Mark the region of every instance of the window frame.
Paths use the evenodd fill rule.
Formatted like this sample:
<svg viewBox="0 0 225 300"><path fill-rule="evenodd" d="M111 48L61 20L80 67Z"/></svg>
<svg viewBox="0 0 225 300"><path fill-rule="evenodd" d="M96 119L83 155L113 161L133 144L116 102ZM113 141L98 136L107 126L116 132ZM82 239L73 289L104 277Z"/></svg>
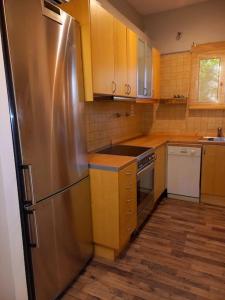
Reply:
<svg viewBox="0 0 225 300"><path fill-rule="evenodd" d="M201 104L218 104L223 103L222 99L221 98L221 73L222 61L222 57L218 55L215 55L208 54L204 55L200 55L198 58L198 75L197 94L197 102ZM218 82L217 99L217 101L205 101L200 100L200 72L201 66L200 64L202 60L209 60L212 59L219 59L219 65ZM225 100L224 103L225 105Z"/></svg>
<svg viewBox="0 0 225 300"><path fill-rule="evenodd" d="M225 110L225 41L221 41L223 42L219 42L204 44L194 45L191 49L191 70L189 91L188 108L191 109L206 109L211 110L209 109L215 110L220 109ZM209 58L220 58L220 64L219 85L218 98L218 102L206 101L207 102L200 101L198 96L199 86L199 79L200 59L207 59Z"/></svg>

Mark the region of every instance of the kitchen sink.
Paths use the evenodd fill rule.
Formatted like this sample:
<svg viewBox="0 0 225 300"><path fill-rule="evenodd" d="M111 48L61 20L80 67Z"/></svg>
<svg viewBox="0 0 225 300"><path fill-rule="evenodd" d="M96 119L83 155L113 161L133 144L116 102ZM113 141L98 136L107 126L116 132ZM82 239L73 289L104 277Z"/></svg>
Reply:
<svg viewBox="0 0 225 300"><path fill-rule="evenodd" d="M201 140L205 141L220 142L225 142L225 137L203 137L203 139Z"/></svg>

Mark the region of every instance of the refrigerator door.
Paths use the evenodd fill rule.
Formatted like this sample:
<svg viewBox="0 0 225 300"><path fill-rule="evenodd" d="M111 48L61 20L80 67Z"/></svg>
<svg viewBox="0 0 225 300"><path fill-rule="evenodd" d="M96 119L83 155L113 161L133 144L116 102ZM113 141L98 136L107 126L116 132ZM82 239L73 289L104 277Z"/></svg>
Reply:
<svg viewBox="0 0 225 300"><path fill-rule="evenodd" d="M33 245L32 256L34 275L35 291L37 300L51 300L58 296L74 279L92 256L93 249L92 240L91 213L91 207L89 187L89 176L87 178L74 185L70 188L50 198L44 200L38 203L33 213L35 212L36 222L33 222L35 216L31 215L30 228L30 240Z"/></svg>
<svg viewBox="0 0 225 300"><path fill-rule="evenodd" d="M37 202L77 182L88 175L88 169L85 140L84 107L84 92L80 32L79 25L67 14L49 2L42 0L23 0L19 1L7 0L4 4L5 19L15 98L17 114L18 123L23 164L30 167L24 169L25 184L27 185L27 200L31 200L30 192L32 189L33 202Z"/></svg>

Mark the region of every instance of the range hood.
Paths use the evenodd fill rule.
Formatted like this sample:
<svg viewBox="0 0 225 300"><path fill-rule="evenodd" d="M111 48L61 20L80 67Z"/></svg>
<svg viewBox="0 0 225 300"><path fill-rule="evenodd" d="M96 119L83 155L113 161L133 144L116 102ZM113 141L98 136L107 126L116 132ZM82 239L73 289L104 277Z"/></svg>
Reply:
<svg viewBox="0 0 225 300"><path fill-rule="evenodd" d="M130 97L118 96L108 95L98 94L94 94L94 100L97 101L109 101L126 102L136 102L136 97Z"/></svg>
<svg viewBox="0 0 225 300"><path fill-rule="evenodd" d="M55 4L61 4L70 2L70 0L51 0L50 2L54 3Z"/></svg>
<svg viewBox="0 0 225 300"><path fill-rule="evenodd" d="M132 97L125 97L113 96L113 100L116 101L121 101L132 102L136 102L136 98Z"/></svg>

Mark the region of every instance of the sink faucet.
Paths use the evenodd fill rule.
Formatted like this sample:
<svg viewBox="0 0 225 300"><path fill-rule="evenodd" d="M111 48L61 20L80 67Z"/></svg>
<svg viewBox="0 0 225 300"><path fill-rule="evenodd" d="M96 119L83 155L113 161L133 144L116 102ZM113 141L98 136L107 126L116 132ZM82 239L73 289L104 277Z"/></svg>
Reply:
<svg viewBox="0 0 225 300"><path fill-rule="evenodd" d="M223 134L222 127L218 127L217 130L217 137L223 137Z"/></svg>

